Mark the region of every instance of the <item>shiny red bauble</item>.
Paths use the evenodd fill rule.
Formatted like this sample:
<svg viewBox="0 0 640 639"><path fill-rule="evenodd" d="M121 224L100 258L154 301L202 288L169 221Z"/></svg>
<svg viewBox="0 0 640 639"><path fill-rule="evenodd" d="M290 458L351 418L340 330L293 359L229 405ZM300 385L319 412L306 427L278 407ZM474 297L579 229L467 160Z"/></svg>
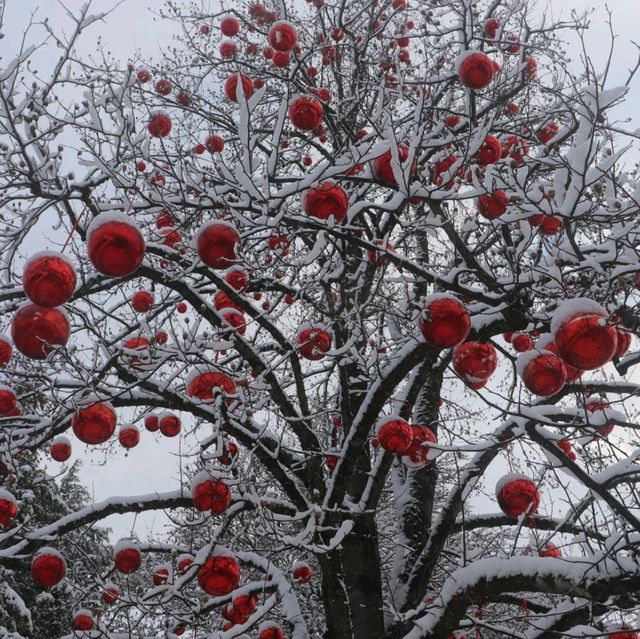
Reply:
<svg viewBox="0 0 640 639"><path fill-rule="evenodd" d="M516 135L508 135L501 139L502 149L502 159L509 157L519 166L524 163L524 157L529 154L529 145L526 140Z"/></svg>
<svg viewBox="0 0 640 639"><path fill-rule="evenodd" d="M118 437L120 443L125 449L130 449L138 445L140 441L140 433L138 429L134 426L124 426L119 430Z"/></svg>
<svg viewBox="0 0 640 639"><path fill-rule="evenodd" d="M199 585L204 591L213 596L222 596L230 593L237 587L240 580L241 574L240 566L234 557L227 554L211 555L200 568L197 576Z"/></svg>
<svg viewBox="0 0 640 639"><path fill-rule="evenodd" d="M538 551L538 556L543 557L558 558L562 558L562 553L560 549L554 543L548 542L543 548Z"/></svg>
<svg viewBox="0 0 640 639"><path fill-rule="evenodd" d="M243 314L236 310L230 309L221 313L222 317L222 321L240 335L244 335L246 332L246 321Z"/></svg>
<svg viewBox="0 0 640 639"><path fill-rule="evenodd" d="M144 425L146 429L150 432L154 432L158 431L159 427L159 423L158 416L154 414L151 414L144 417Z"/></svg>
<svg viewBox="0 0 640 639"><path fill-rule="evenodd" d="M469 313L462 303L454 297L445 295L435 295L427 299L427 303L418 321L419 327L425 339L436 347L445 349L452 348L463 342L468 335L471 326Z"/></svg>
<svg viewBox="0 0 640 639"><path fill-rule="evenodd" d="M323 359L332 346L332 337L329 331L321 327L314 326L311 326L300 329L296 336L296 343L298 347L300 355L306 359L313 361L318 361Z"/></svg>
<svg viewBox="0 0 640 639"><path fill-rule="evenodd" d="M142 263L145 253L145 242L137 226L124 215L113 217L108 214L101 214L93 220L87 232L87 250L89 258L96 270L105 275L112 277L123 277L131 274L137 270Z"/></svg>
<svg viewBox="0 0 640 639"><path fill-rule="evenodd" d="M501 26L500 21L492 17L485 21L483 28L485 36L490 39L495 39Z"/></svg>
<svg viewBox="0 0 640 639"><path fill-rule="evenodd" d="M303 562L297 562L293 565L292 572L292 576L294 581L298 583L307 583L311 580L313 573L311 567L307 563Z"/></svg>
<svg viewBox="0 0 640 639"><path fill-rule="evenodd" d="M17 397L13 389L7 386L0 385L0 416L10 416L14 412L18 405Z"/></svg>
<svg viewBox="0 0 640 639"><path fill-rule="evenodd" d="M564 225L561 217L549 214L535 214L529 218L530 225L537 227L542 235L547 236L553 236L563 231Z"/></svg>
<svg viewBox="0 0 640 639"><path fill-rule="evenodd" d="M512 335L511 339L510 341L515 351L521 353L531 350L533 347L533 341L531 337L528 333L519 332Z"/></svg>
<svg viewBox="0 0 640 639"><path fill-rule="evenodd" d="M453 367L455 371L464 381L472 383L477 383L486 381L495 371L497 367L497 354L495 349L492 344L486 342L470 341L459 345L455 349L453 355Z"/></svg>
<svg viewBox="0 0 640 639"><path fill-rule="evenodd" d="M139 69L136 73L137 78L139 82L143 84L147 82L151 79L151 73L146 69Z"/></svg>
<svg viewBox="0 0 640 639"><path fill-rule="evenodd" d="M223 394L227 399L236 395L236 384L230 377L225 374L218 371L210 371L196 371L189 376L186 383L186 394L190 397L194 397L202 401L207 401L215 399L219 394Z"/></svg>
<svg viewBox="0 0 640 639"><path fill-rule="evenodd" d="M244 94L244 98L248 100L253 95L254 89L254 84L250 77L243 74L236 73L227 79L224 85L224 92L227 98L228 99L233 102L238 102L238 98L237 95L239 91L238 83L241 83L242 90Z"/></svg>
<svg viewBox="0 0 640 639"><path fill-rule="evenodd" d="M188 554L183 554L178 557L177 562L177 569L179 574L184 574L190 567L194 561L194 557Z"/></svg>
<svg viewBox="0 0 640 639"><path fill-rule="evenodd" d="M35 304L44 307L50 308L62 305L70 299L76 287L76 272L71 263L61 255L57 254L46 253L32 257L27 263L23 274L22 281L26 296Z"/></svg>
<svg viewBox="0 0 640 639"><path fill-rule="evenodd" d="M238 34L240 30L240 23L237 18L231 16L227 16L221 20L220 27L222 34L228 37L232 37Z"/></svg>
<svg viewBox="0 0 640 639"><path fill-rule="evenodd" d="M70 327L66 314L59 309L42 307L35 304L29 304L21 307L14 317L11 326L11 337L16 348L24 355L32 359L40 360L45 359L55 346L65 346L70 334Z"/></svg>
<svg viewBox="0 0 640 639"><path fill-rule="evenodd" d="M110 605L116 602L120 594L119 588L113 584L108 583L104 585L101 597L102 601L106 604Z"/></svg>
<svg viewBox="0 0 640 639"><path fill-rule="evenodd" d="M217 291L213 298L213 303L216 310L220 311L224 309L234 309L242 313L244 309L236 301L232 296L224 291Z"/></svg>
<svg viewBox="0 0 640 639"><path fill-rule="evenodd" d="M198 254L203 262L208 266L215 269L223 269L232 265L238 258L236 250L240 243L240 237L237 230L233 225L223 222L217 221L203 226L199 231L196 238L196 246Z"/></svg>
<svg viewBox="0 0 640 639"><path fill-rule="evenodd" d="M577 460L577 455L572 446L570 441L568 439L564 439L557 442L558 447L561 449L566 457L573 461Z"/></svg>
<svg viewBox="0 0 640 639"><path fill-rule="evenodd" d="M615 354L618 345L616 328L606 324L606 316L593 313L580 313L563 322L554 333L554 341L560 357L572 366L580 370L593 370L599 368L611 360Z"/></svg>
<svg viewBox="0 0 640 639"><path fill-rule="evenodd" d="M213 514L220 514L226 511L231 504L231 492L229 488L223 481L209 477L206 473L199 473L194 479L191 485L191 494L194 506L199 511L204 512L209 511Z"/></svg>
<svg viewBox="0 0 640 639"><path fill-rule="evenodd" d="M555 138L559 131L559 128L557 124L552 122L547 124L540 128L536 134L539 141L545 144L549 143L553 138Z"/></svg>
<svg viewBox="0 0 640 639"><path fill-rule="evenodd" d="M59 436L52 441L50 453L53 460L59 462L65 462L71 457L72 451L71 443L65 436Z"/></svg>
<svg viewBox="0 0 640 639"><path fill-rule="evenodd" d="M253 613L257 606L258 600L258 595L248 595L244 594L236 596L232 600L232 606L242 615L247 616L247 617Z"/></svg>
<svg viewBox="0 0 640 639"><path fill-rule="evenodd" d="M506 213L509 199L504 190L497 190L492 193L480 196L477 203L477 211L484 217L491 220L496 219Z"/></svg>
<svg viewBox="0 0 640 639"><path fill-rule="evenodd" d="M347 193L339 186L330 181L326 181L313 188L309 189L304 196L303 201L303 208L306 214L312 217L319 219L326 220L332 216L337 223L343 222L346 218L349 206L349 199Z"/></svg>
<svg viewBox="0 0 640 639"><path fill-rule="evenodd" d="M491 59L485 54L479 51L476 51L465 54L458 64L458 75L461 83L468 88L474 90L481 90L489 86L494 78L495 72L495 68Z"/></svg>
<svg viewBox="0 0 640 639"><path fill-rule="evenodd" d="M558 355L558 351L556 346L549 336L538 341L537 347L542 350L546 350ZM575 381L582 375L583 371L575 368L563 360L565 366L567 377L567 383Z"/></svg>
<svg viewBox="0 0 640 639"><path fill-rule="evenodd" d="M225 272L224 279L231 288L238 292L242 292L248 287L249 281L249 274L244 269L236 268L232 268Z"/></svg>
<svg viewBox="0 0 640 639"><path fill-rule="evenodd" d="M131 300L131 304L134 310L139 313L145 313L149 311L152 307L154 301L154 297L152 293L147 291L138 291L133 294Z"/></svg>
<svg viewBox="0 0 640 639"><path fill-rule="evenodd" d="M178 416L171 413L162 413L159 418L159 430L161 434L167 437L175 437L181 432L181 421Z"/></svg>
<svg viewBox="0 0 640 639"><path fill-rule="evenodd" d="M0 334L0 367L5 366L11 359L13 353L13 349L8 339L4 336Z"/></svg>
<svg viewBox="0 0 640 639"><path fill-rule="evenodd" d="M290 56L289 52L277 51L273 53L272 60L274 66L278 68L286 68L290 63Z"/></svg>
<svg viewBox="0 0 640 639"><path fill-rule="evenodd" d="M154 569L152 575L152 579L154 586L161 586L166 584L168 580L170 572L169 568L165 566L159 566Z"/></svg>
<svg viewBox="0 0 640 639"><path fill-rule="evenodd" d="M268 37L270 45L277 51L287 52L293 50L297 43L297 32L295 27L290 22L284 21L278 21L273 24L269 32Z"/></svg>
<svg viewBox="0 0 640 639"><path fill-rule="evenodd" d="M109 404L101 402L96 402L77 411L72 418L72 425L73 431L77 438L84 443L93 445L104 443L112 436L115 431L117 418L114 410Z"/></svg>
<svg viewBox="0 0 640 639"><path fill-rule="evenodd" d="M151 137L158 138L164 138L170 134L172 127L172 122L170 117L165 113L153 113L151 116L147 126L147 129Z"/></svg>
<svg viewBox="0 0 640 639"><path fill-rule="evenodd" d="M446 178L442 177L446 174L450 174L452 167L459 161L456 155L449 155L435 162L432 169L432 176L431 180L434 185L438 186L442 186L446 189L449 189L453 187L455 183L453 179L448 180L445 184L444 179ZM460 168L457 172L460 173ZM455 177L455 173L454 175L451 177Z"/></svg>
<svg viewBox="0 0 640 639"><path fill-rule="evenodd" d="M388 150L383 154L373 160L372 167L373 172L377 178L384 184L390 186L397 186L398 184L393 171L392 162L392 151ZM398 146L397 151L398 159L402 169L403 163L409 158L409 148L403 144ZM411 176L415 174L417 167L415 160L410 169Z"/></svg>
<svg viewBox="0 0 640 639"><path fill-rule="evenodd" d="M18 508L17 503L13 495L4 489L0 487L0 526L7 528L11 525L18 513Z"/></svg>
<svg viewBox="0 0 640 639"><path fill-rule="evenodd" d="M294 127L300 130L306 131L310 131L321 125L323 121L324 109L322 104L316 98L309 96L300 96L293 100L289 108L288 113L289 118Z"/></svg>
<svg viewBox="0 0 640 639"><path fill-rule="evenodd" d="M204 145L207 151L211 153L218 153L223 151L224 147L224 141L222 137L218 135L210 135L205 141Z"/></svg>
<svg viewBox="0 0 640 639"><path fill-rule="evenodd" d="M639 639L638 633L634 631L621 629L621 631L610 634L607 635L607 639Z"/></svg>
<svg viewBox="0 0 640 639"><path fill-rule="evenodd" d="M220 44L219 51L221 58L227 59L231 59L235 57L237 53L237 46L234 42L230 41L224 41Z"/></svg>
<svg viewBox="0 0 640 639"><path fill-rule="evenodd" d="M481 166L485 166L497 163L502 157L502 146L499 140L495 137L491 135L487 135L483 143L474 156L475 161Z"/></svg>
<svg viewBox="0 0 640 639"><path fill-rule="evenodd" d="M86 610L82 610L75 613L73 619L73 630L80 631L90 631L94 629L95 623L94 618L91 612Z"/></svg>
<svg viewBox="0 0 640 639"><path fill-rule="evenodd" d="M281 627L271 622L267 622L261 625L259 629L258 639L284 639L284 633Z"/></svg>
<svg viewBox="0 0 640 639"><path fill-rule="evenodd" d="M496 497L499 505L502 510L508 517L517 518L524 514L533 515L538 509L540 502L540 495L536 483L532 480L523 475L509 474L502 478L498 483L496 487Z"/></svg>
<svg viewBox="0 0 640 639"><path fill-rule="evenodd" d="M422 468L427 465L429 461L428 457L430 448L427 443L437 443L437 438L431 429L424 425L411 425L412 435L412 440L409 449L402 455L401 460L404 465L410 468Z"/></svg>
<svg viewBox="0 0 640 639"><path fill-rule="evenodd" d="M384 418L377 424L376 431L376 436L380 446L389 452L397 454L405 454L410 448L413 441L413 431L411 425L402 419L394 417Z"/></svg>
<svg viewBox="0 0 640 639"><path fill-rule="evenodd" d="M45 588L50 588L58 584L66 576L66 562L59 552L51 548L42 548L32 560L31 569L32 580L38 585Z"/></svg>
<svg viewBox="0 0 640 639"><path fill-rule="evenodd" d="M142 555L140 549L133 543L128 541L122 542L123 541L117 543L114 549L113 558L115 567L120 573L127 574L132 574L140 568L142 561Z"/></svg>
<svg viewBox="0 0 640 639"><path fill-rule="evenodd" d="M547 351L541 352L528 352L521 356L524 360L519 360L519 371L523 382L530 392L537 395L546 397L556 394L565 386L567 379L567 375L565 367L561 359L556 355Z"/></svg>

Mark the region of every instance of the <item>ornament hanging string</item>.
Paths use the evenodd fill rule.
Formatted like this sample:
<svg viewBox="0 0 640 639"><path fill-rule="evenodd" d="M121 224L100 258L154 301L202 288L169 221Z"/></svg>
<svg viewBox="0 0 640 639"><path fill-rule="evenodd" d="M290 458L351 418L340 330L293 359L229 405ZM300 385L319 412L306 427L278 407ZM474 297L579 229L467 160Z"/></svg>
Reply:
<svg viewBox="0 0 640 639"><path fill-rule="evenodd" d="M69 232L65 242L60 252L63 253L67 247L74 233L78 227L87 210L86 205L83 210L77 218Z"/></svg>

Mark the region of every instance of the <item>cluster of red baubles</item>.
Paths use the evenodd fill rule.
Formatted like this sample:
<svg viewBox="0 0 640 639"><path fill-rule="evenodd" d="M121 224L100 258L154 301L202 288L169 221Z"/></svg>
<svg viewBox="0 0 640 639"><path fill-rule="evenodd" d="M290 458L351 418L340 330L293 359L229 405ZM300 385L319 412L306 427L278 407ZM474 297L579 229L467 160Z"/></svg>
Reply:
<svg viewBox="0 0 640 639"><path fill-rule="evenodd" d="M376 427L376 437L373 441L374 446L380 446L388 452L399 455L402 463L411 468L423 468L429 461L429 443L437 443L437 437L430 428L425 425L410 424L406 421L398 417L389 417L380 419Z"/></svg>

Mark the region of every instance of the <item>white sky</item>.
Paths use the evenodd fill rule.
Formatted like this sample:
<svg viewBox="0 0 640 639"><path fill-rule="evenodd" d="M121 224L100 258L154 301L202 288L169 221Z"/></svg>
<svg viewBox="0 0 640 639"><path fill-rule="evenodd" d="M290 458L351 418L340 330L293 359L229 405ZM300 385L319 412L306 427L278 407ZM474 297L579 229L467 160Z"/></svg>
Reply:
<svg viewBox="0 0 640 639"><path fill-rule="evenodd" d="M177 456L179 439L156 438L144 430L141 445L127 454L116 444L117 455L106 459L102 453L89 457L83 446L76 441L73 459L81 456L86 464L81 475L96 501L114 495L128 495L170 490L177 488ZM100 33L107 48L114 56L124 59L132 58L139 49L144 55L156 56L161 42L167 42L171 31L150 15L149 8L160 9L164 0L125 0L103 24L93 26L81 43L80 50L86 52L95 51L95 35ZM56 0L5 0L4 40L0 40L0 53L5 61L15 55L15 48L32 11L36 10L40 19L47 17L53 25L65 25L65 12ZM640 4L633 0L611 0L608 5L614 16L614 28L619 38L611 82L613 86L624 81L627 68L635 61L635 49L630 43L637 35L640 24ZM605 4L583 0L551 0L548 7L557 17L561 14L566 17L572 7L581 10L590 7L597 7L597 13L593 20L593 29L589 37L589 52L594 62L603 63L609 47L608 30L604 22ZM149 515L138 516L135 529L143 538L150 529L160 533L156 524L166 521L162 515ZM133 516L114 516L108 522L114 529L114 538L129 535L133 521ZM634 107L640 102L640 78L627 103L617 114L621 117L637 118ZM114 5L113 0L94 0L91 13L103 11ZM73 11L84 5L84 0L66 0L65 5ZM640 125L636 122L632 128L636 128ZM409 0L414 4L420 0Z"/></svg>

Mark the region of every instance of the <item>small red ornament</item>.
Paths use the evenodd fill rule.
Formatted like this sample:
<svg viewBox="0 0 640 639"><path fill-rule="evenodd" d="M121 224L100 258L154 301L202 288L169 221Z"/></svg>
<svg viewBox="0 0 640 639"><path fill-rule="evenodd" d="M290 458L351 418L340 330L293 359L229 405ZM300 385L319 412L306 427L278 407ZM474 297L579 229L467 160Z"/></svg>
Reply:
<svg viewBox="0 0 640 639"><path fill-rule="evenodd" d="M181 420L175 415L171 413L162 413L159 417L159 429L162 435L169 437L175 437L181 432Z"/></svg>
<svg viewBox="0 0 640 639"><path fill-rule="evenodd" d="M183 106L187 107L191 106L191 99L189 95L186 91L182 90L176 94L175 98L177 103Z"/></svg>
<svg viewBox="0 0 640 639"><path fill-rule="evenodd" d="M244 315L236 310L232 309L222 312L222 321L240 335L244 335L246 332L246 321ZM264 302L262 306L267 311L270 307L268 302Z"/></svg>
<svg viewBox="0 0 640 639"><path fill-rule="evenodd" d="M294 581L298 583L307 583L311 580L313 573L312 569L307 563L303 562L295 562L292 568L292 576Z"/></svg>
<svg viewBox="0 0 640 639"><path fill-rule="evenodd" d="M214 295L213 300L214 308L219 311L230 308L238 310L239 312L243 312L245 310L236 301L233 296L223 291L219 291Z"/></svg>
<svg viewBox="0 0 640 639"><path fill-rule="evenodd" d="M558 446L570 460L574 461L578 458L572 446L570 440L564 439L557 442Z"/></svg>
<svg viewBox="0 0 640 639"><path fill-rule="evenodd" d="M66 258L59 254L51 253L43 253L33 257L26 264L22 279L24 289L27 296L34 304L48 308L60 306L70 299L76 287L76 275L74 267Z"/></svg>
<svg viewBox="0 0 640 639"><path fill-rule="evenodd" d="M136 427L132 425L127 425L129 426L124 426L119 430L118 437L120 443L125 449L130 449L138 445L140 441L140 432Z"/></svg>
<svg viewBox="0 0 640 639"><path fill-rule="evenodd" d="M535 80L537 76L537 72L538 66L536 59L532 57L525 57L526 67L525 65L524 72L525 76L530 80Z"/></svg>
<svg viewBox="0 0 640 639"><path fill-rule="evenodd" d="M87 444L94 445L106 442L113 434L115 430L117 418L114 410L109 403L97 402L86 407L80 409L72 416L72 428L74 433L79 440Z"/></svg>
<svg viewBox="0 0 640 639"><path fill-rule="evenodd" d="M238 292L242 292L248 287L249 281L249 274L244 269L236 268L231 268L225 272L224 279L231 288Z"/></svg>
<svg viewBox="0 0 640 639"><path fill-rule="evenodd" d="M392 152L390 149L373 161L372 170L376 177L384 184L390 186L397 186L398 184L393 171L392 162ZM402 144L397 147L398 160L402 169L404 162L409 158L409 149L406 145ZM410 174L415 175L417 169L417 165L415 159L410 169Z"/></svg>
<svg viewBox="0 0 640 639"><path fill-rule="evenodd" d="M257 595L248 595L244 594L236 596L232 600L232 605L240 614L248 617L250 615L254 612L257 606L258 600Z"/></svg>
<svg viewBox="0 0 640 639"><path fill-rule="evenodd" d="M123 574L131 574L140 568L142 561L142 555L137 545L129 540L121 540L114 548L113 558L116 569Z"/></svg>
<svg viewBox="0 0 640 639"><path fill-rule="evenodd" d="M156 432L159 428L159 423L158 416L154 414L149 414L144 419L144 425L146 429L150 432Z"/></svg>
<svg viewBox="0 0 640 639"><path fill-rule="evenodd" d="M548 123L539 129L536 135L539 141L544 144L548 144L553 138L555 138L559 131L559 127L556 123L550 122L552 123Z"/></svg>
<svg viewBox="0 0 640 639"><path fill-rule="evenodd" d="M483 143L474 156L475 161L481 166L485 166L496 163L502 158L502 146L499 140L495 137L491 135L487 135Z"/></svg>
<svg viewBox="0 0 640 639"><path fill-rule="evenodd" d="M133 294L131 300L131 304L134 310L139 313L145 313L149 311L152 307L154 301L154 297L152 293L147 291L138 291Z"/></svg>
<svg viewBox="0 0 640 639"><path fill-rule="evenodd" d="M562 553L559 547L549 541L545 546L538 551L538 556L543 557L558 558L562 558Z"/></svg>
<svg viewBox="0 0 640 639"><path fill-rule="evenodd" d="M474 90L482 90L490 85L495 75L495 69L492 60L485 54L479 51L465 53L458 65L458 75L461 83L468 88Z"/></svg>
<svg viewBox="0 0 640 639"><path fill-rule="evenodd" d="M5 366L11 359L13 353L13 349L7 337L3 335L0 335L0 367Z"/></svg>
<svg viewBox="0 0 640 639"><path fill-rule="evenodd" d="M505 49L506 52L512 55L516 55L522 50L522 46L519 42L518 36L511 34L506 36L506 41L510 43Z"/></svg>
<svg viewBox="0 0 640 639"><path fill-rule="evenodd" d="M39 587L50 588L58 584L66 576L66 563L61 554L52 548L41 548L32 560L31 569L32 579Z"/></svg>
<svg viewBox="0 0 640 639"><path fill-rule="evenodd" d="M235 57L237 53L237 46L234 42L228 41L223 41L219 47L219 51L221 58L226 59L231 59Z"/></svg>
<svg viewBox="0 0 640 639"><path fill-rule="evenodd" d="M443 174L450 174L452 167L459 161L456 155L449 155L435 162L432 169L432 176L431 180L434 185L439 186L443 185L445 189L451 189L455 184L454 178L444 183ZM462 168L460 167L456 173L460 175Z"/></svg>
<svg viewBox="0 0 640 639"><path fill-rule="evenodd" d="M508 135L501 139L502 149L502 159L509 157L520 167L524 162L524 157L529 154L529 144L525 139L515 135Z"/></svg>
<svg viewBox="0 0 640 639"><path fill-rule="evenodd" d="M193 556L187 554L183 554L178 557L177 562L177 570L180 575L184 574L190 567L193 564L194 560Z"/></svg>
<svg viewBox="0 0 640 639"><path fill-rule="evenodd" d="M170 94L172 90L172 84L170 80L166 79L161 79L156 82L155 88L157 93L162 96L166 96Z"/></svg>
<svg viewBox="0 0 640 639"><path fill-rule="evenodd" d="M376 427L376 436L380 446L389 452L397 454L404 454L408 452L413 441L413 431L411 426L403 419L392 417L385 417L380 420Z"/></svg>
<svg viewBox="0 0 640 639"><path fill-rule="evenodd" d="M261 639L284 639L284 632L280 626L271 622L266 622L260 626L258 638Z"/></svg>
<svg viewBox="0 0 640 639"><path fill-rule="evenodd" d="M180 302L176 305L176 309L178 313L183 314L187 312L188 308L187 304L184 302Z"/></svg>
<svg viewBox="0 0 640 639"><path fill-rule="evenodd" d="M9 416L13 414L18 405L17 397L13 389L8 386L0 385L0 416Z"/></svg>
<svg viewBox="0 0 640 639"><path fill-rule="evenodd" d="M313 361L318 361L323 359L332 346L332 335L325 329L318 326L308 326L300 329L296 336L296 343L298 347L300 355L306 359Z"/></svg>
<svg viewBox="0 0 640 639"><path fill-rule="evenodd" d="M300 130L306 131L310 131L321 125L323 121L324 109L322 103L313 97L304 95L293 100L288 111L289 118L294 127Z"/></svg>
<svg viewBox="0 0 640 639"><path fill-rule="evenodd" d="M150 136L156 138L162 138L166 137L170 134L172 127L172 122L170 117L165 113L160 112L152 114L147 127Z"/></svg>
<svg viewBox="0 0 640 639"><path fill-rule="evenodd" d="M191 494L194 506L199 511L204 512L209 511L213 514L220 514L226 511L231 504L232 498L230 488L222 481L211 477L204 471L195 476L191 484Z"/></svg>
<svg viewBox="0 0 640 639"><path fill-rule="evenodd" d="M497 190L492 193L480 196L477 203L478 212L484 217L491 220L496 219L506 213L509 199L504 190Z"/></svg>
<svg viewBox="0 0 640 639"><path fill-rule="evenodd" d="M233 102L238 102L238 96L237 98L239 80L241 82L243 94L246 100L250 99L254 91L254 82L246 75L237 73L229 77L224 84L224 92L227 98L228 99Z"/></svg>
<svg viewBox="0 0 640 639"><path fill-rule="evenodd" d="M137 76L138 81L142 84L146 83L147 82L151 79L151 73L146 69L139 69L136 74Z"/></svg>
<svg viewBox="0 0 640 639"><path fill-rule="evenodd" d="M228 401L233 401L233 397L237 395L236 385L234 381L225 374L214 370L205 370L203 371L196 369L188 377L186 383L186 394L190 397L194 397L202 401L209 401L215 399L219 394L223 394Z"/></svg>
<svg viewBox="0 0 640 639"><path fill-rule="evenodd" d="M0 488L0 526L7 528L11 526L18 513L18 505L13 495L3 488Z"/></svg>
<svg viewBox="0 0 640 639"><path fill-rule="evenodd" d="M637 632L625 629L619 629L622 631L607 635L607 639L639 639L639 636Z"/></svg>
<svg viewBox="0 0 640 639"><path fill-rule="evenodd" d="M453 355L453 367L455 371L464 381L472 383L486 382L496 370L497 366L497 354L495 349L492 344L485 342L473 341L469 341L456 346Z"/></svg>
<svg viewBox="0 0 640 639"><path fill-rule="evenodd" d="M217 221L218 222L209 223L200 228L196 238L197 252L203 262L208 266L215 269L223 269L232 265L238 258L236 253L236 249L240 243L240 237L235 227L227 222Z"/></svg>
<svg viewBox="0 0 640 639"><path fill-rule="evenodd" d="M514 474L505 475L498 483L496 487L496 497L499 505L502 510L508 517L517 518L526 513L531 516L536 513L540 503L540 494L534 481L523 475Z"/></svg>
<svg viewBox="0 0 640 639"><path fill-rule="evenodd" d="M157 566L153 571L152 575L152 579L154 586L161 586L166 584L168 580L170 572L169 568L165 566Z"/></svg>
<svg viewBox="0 0 640 639"><path fill-rule="evenodd" d="M519 332L512 335L511 343L515 351L520 353L528 351L533 348L533 341L531 337L528 333Z"/></svg>
<svg viewBox="0 0 640 639"><path fill-rule="evenodd" d="M223 18L220 24L220 29L223 35L230 37L236 36L240 30L240 22L236 18L231 16L226 16L228 17Z"/></svg>
<svg viewBox="0 0 640 639"><path fill-rule="evenodd" d="M297 43L297 32L294 26L290 22L284 21L278 21L273 24L269 32L268 37L270 45L277 51L286 52L293 50Z"/></svg>
<svg viewBox="0 0 640 639"><path fill-rule="evenodd" d="M463 342L469 334L471 324L469 313L460 301L449 295L436 294L427 298L427 302L424 310L418 321L419 327L425 339L437 347L444 349L452 348Z"/></svg>
<svg viewBox="0 0 640 639"><path fill-rule="evenodd" d="M437 438L431 429L424 425L411 425L412 435L412 440L409 449L405 452L401 458L402 463L409 468L422 468L429 463L428 455L430 448L426 443L437 443Z"/></svg>
<svg viewBox="0 0 640 639"><path fill-rule="evenodd" d="M113 584L109 583L104 585L101 597L103 602L108 605L112 605L117 601L120 594L118 587Z"/></svg>
<svg viewBox="0 0 640 639"><path fill-rule="evenodd" d="M14 317L11 326L11 335L15 346L21 353L30 358L40 360L44 359L54 350L53 346L65 346L70 334L70 327L66 314L58 308L47 308L32 304L28 304L21 307Z"/></svg>
<svg viewBox="0 0 640 639"><path fill-rule="evenodd" d="M80 610L75 613L73 619L73 630L78 631L89 631L93 630L95 625L94 618L91 612L87 610Z"/></svg>
<svg viewBox="0 0 640 639"><path fill-rule="evenodd" d="M240 566L233 556L226 554L211 555L200 568L197 576L200 587L206 592L213 596L222 596L230 593L237 587L240 580L241 574Z"/></svg>
<svg viewBox="0 0 640 639"><path fill-rule="evenodd" d="M519 373L525 386L534 394L544 397L554 395L566 385L567 375L565 367L561 359L556 355L547 351L530 351L520 356L517 363Z"/></svg>
<svg viewBox="0 0 640 639"><path fill-rule="evenodd" d="M63 436L58 436L52 441L50 453L53 460L59 462L65 462L71 457L72 447L69 439Z"/></svg>
<svg viewBox="0 0 640 639"><path fill-rule="evenodd" d="M239 452L238 446L233 442L228 442L225 446L222 454L218 459L219 462L224 465L227 466L231 465L238 456Z"/></svg>
<svg viewBox="0 0 640 639"><path fill-rule="evenodd" d="M166 344L168 340L168 333L164 331L157 331L154 337L154 341L158 344Z"/></svg>
<svg viewBox="0 0 640 639"><path fill-rule="evenodd" d="M204 145L207 151L211 153L218 153L224 150L224 142L223 138L217 135L210 135L206 140Z"/></svg>
<svg viewBox="0 0 640 639"><path fill-rule="evenodd" d="M312 217L319 219L326 220L332 216L337 223L343 222L346 218L349 206L349 199L347 193L339 186L330 181L326 181L313 188L309 189L304 196L303 201L303 207L306 214Z"/></svg>
<svg viewBox="0 0 640 639"><path fill-rule="evenodd" d="M277 51L273 53L272 60L275 67L280 68L286 68L290 63L290 56L288 52Z"/></svg>
<svg viewBox="0 0 640 639"><path fill-rule="evenodd" d="M156 218L155 224L157 229L170 228L178 224L179 220L169 211L165 210L160 213Z"/></svg>
<svg viewBox="0 0 640 639"><path fill-rule="evenodd" d="M492 39L496 39L498 32L501 27L500 21L492 17L485 21L484 26L484 33L487 38Z"/></svg>
<svg viewBox="0 0 640 639"><path fill-rule="evenodd" d="M145 242L137 226L125 215L115 216L103 213L94 218L87 231L87 251L90 259L96 270L105 275L112 277L123 277L131 274L137 270L143 261L145 253Z"/></svg>
<svg viewBox="0 0 640 639"><path fill-rule="evenodd" d="M549 236L556 235L564 229L563 219L558 216L547 214L535 214L529 218L530 224L539 228L541 234L545 236Z"/></svg>

